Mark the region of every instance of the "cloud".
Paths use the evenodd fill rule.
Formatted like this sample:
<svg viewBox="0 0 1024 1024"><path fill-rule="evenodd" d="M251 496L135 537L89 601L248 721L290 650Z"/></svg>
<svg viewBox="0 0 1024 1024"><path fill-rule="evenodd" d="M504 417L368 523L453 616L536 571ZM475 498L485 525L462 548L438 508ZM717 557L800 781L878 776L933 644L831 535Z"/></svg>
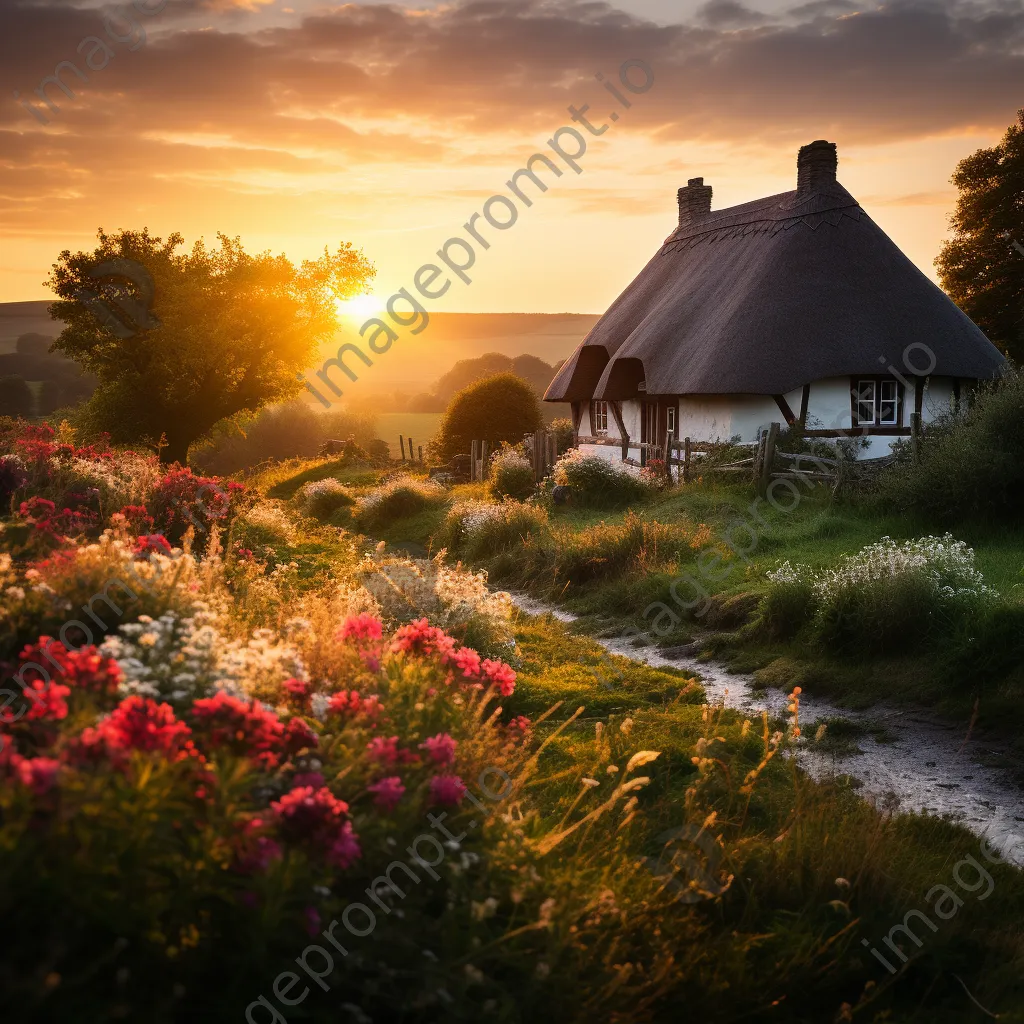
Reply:
<svg viewBox="0 0 1024 1024"><path fill-rule="evenodd" d="M760 24L766 21L767 17L762 13L751 10L735 0L709 0L696 11L698 20L714 27L741 26Z"/></svg>

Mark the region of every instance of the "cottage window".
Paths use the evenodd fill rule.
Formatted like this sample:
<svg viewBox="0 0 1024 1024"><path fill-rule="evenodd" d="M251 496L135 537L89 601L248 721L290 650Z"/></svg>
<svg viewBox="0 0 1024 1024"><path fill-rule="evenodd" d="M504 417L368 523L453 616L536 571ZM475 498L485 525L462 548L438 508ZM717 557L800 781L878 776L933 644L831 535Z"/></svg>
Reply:
<svg viewBox="0 0 1024 1024"><path fill-rule="evenodd" d="M902 422L903 389L899 382L891 378L855 379L851 390L853 423L854 427L875 426L900 426Z"/></svg>
<svg viewBox="0 0 1024 1024"><path fill-rule="evenodd" d="M676 428L676 408L673 404L667 407L666 414L666 427L667 431L672 432L675 436Z"/></svg>
<svg viewBox="0 0 1024 1024"><path fill-rule="evenodd" d="M591 419L594 432L598 436L607 434L608 430L608 403L605 401L593 401L591 409Z"/></svg>

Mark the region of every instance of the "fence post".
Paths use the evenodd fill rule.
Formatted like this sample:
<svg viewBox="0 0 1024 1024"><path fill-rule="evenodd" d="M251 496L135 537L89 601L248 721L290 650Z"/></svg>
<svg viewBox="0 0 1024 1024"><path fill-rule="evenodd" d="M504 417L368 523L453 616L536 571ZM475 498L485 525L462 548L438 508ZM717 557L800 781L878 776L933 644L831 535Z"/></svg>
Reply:
<svg viewBox="0 0 1024 1024"><path fill-rule="evenodd" d="M413 441L411 437L408 440L408 444L409 462L412 463L415 461L414 456L414 450Z"/></svg>
<svg viewBox="0 0 1024 1024"><path fill-rule="evenodd" d="M418 446L418 460L421 465L423 462L423 451L422 446Z"/></svg>
<svg viewBox="0 0 1024 1024"><path fill-rule="evenodd" d="M770 483L774 462L774 457L777 440L781 429L779 422L772 422L766 434L763 447L758 492L761 497L765 497Z"/></svg>
<svg viewBox="0 0 1024 1024"><path fill-rule="evenodd" d="M674 453L673 451L674 445L674 436L673 431L666 431L664 450L665 454L665 474L671 482L672 477L671 466Z"/></svg>
<svg viewBox="0 0 1024 1024"><path fill-rule="evenodd" d="M557 460L556 445L556 439L553 433L546 433L547 445L548 465L553 469L554 465Z"/></svg>
<svg viewBox="0 0 1024 1024"><path fill-rule="evenodd" d="M470 482L475 482L477 478L477 470L478 450L479 442L476 440L471 441L470 464Z"/></svg>
<svg viewBox="0 0 1024 1024"><path fill-rule="evenodd" d="M690 478L691 458L691 439L688 435L684 440L683 462L682 475L683 482L689 482Z"/></svg>
<svg viewBox="0 0 1024 1024"><path fill-rule="evenodd" d="M487 439L480 442L480 478L481 482L488 480L488 463L489 447Z"/></svg>
<svg viewBox="0 0 1024 1024"><path fill-rule="evenodd" d="M405 452L404 437L400 433L399 437L400 443L401 457L401 461L405 462Z"/></svg>
<svg viewBox="0 0 1024 1024"><path fill-rule="evenodd" d="M920 463L921 453L922 415L914 411L910 416L911 424L911 433L912 453L914 465Z"/></svg>

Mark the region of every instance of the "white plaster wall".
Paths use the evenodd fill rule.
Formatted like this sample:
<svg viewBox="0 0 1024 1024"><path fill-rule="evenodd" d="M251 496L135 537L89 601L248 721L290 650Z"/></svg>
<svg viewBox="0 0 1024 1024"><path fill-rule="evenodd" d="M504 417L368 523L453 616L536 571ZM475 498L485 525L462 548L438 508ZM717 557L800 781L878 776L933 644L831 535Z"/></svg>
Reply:
<svg viewBox="0 0 1024 1024"><path fill-rule="evenodd" d="M924 392L922 410L922 421L927 423L948 415L953 411L953 379L946 377L929 378Z"/></svg>
<svg viewBox="0 0 1024 1024"><path fill-rule="evenodd" d="M756 440L758 430L775 421L781 421L783 417L772 396L739 396L686 396L680 399L678 437L689 437L694 441L710 441L727 440L736 435L744 442Z"/></svg>

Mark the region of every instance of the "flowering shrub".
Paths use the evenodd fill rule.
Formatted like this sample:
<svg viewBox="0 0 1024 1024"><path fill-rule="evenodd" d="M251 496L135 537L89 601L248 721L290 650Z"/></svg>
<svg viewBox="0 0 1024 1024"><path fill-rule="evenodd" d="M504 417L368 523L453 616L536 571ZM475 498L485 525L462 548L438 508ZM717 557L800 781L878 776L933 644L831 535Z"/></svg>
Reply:
<svg viewBox="0 0 1024 1024"><path fill-rule="evenodd" d="M311 481L303 485L296 494L294 499L300 511L304 515L326 520L339 509L353 505L356 501L347 488L335 479L329 477L321 480Z"/></svg>
<svg viewBox="0 0 1024 1024"><path fill-rule="evenodd" d="M507 497L522 500L533 494L536 486L534 469L530 461L513 448L506 445L494 456L490 463L490 489L498 499Z"/></svg>
<svg viewBox="0 0 1024 1024"><path fill-rule="evenodd" d="M651 488L644 480L624 465L577 448L571 450L560 458L554 468L553 474L556 484L571 486L574 503L583 507L618 507L641 501L650 496Z"/></svg>
<svg viewBox="0 0 1024 1024"><path fill-rule="evenodd" d="M446 493L438 484L405 475L399 475L359 498L356 504L356 521L360 528L370 531L388 524L398 519L418 514L423 511L441 506L448 501Z"/></svg>
<svg viewBox="0 0 1024 1024"><path fill-rule="evenodd" d="M760 609L761 621L776 634L793 633L807 621L814 637L822 643L856 644L863 649L883 649L898 646L910 646L989 605L998 595L984 583L984 577L975 567L973 549L948 534L898 543L887 537L853 555L844 555L836 567L815 571L804 565L793 566L787 561L768 575L770 587Z"/></svg>
<svg viewBox="0 0 1024 1024"><path fill-rule="evenodd" d="M147 502L157 528L174 544L179 543L188 528L208 530L213 523L223 524L237 512L245 493L244 485L231 481L222 482L219 478L194 475L191 469L186 467L172 470L156 483Z"/></svg>
<svg viewBox="0 0 1024 1024"><path fill-rule="evenodd" d="M449 511L435 539L450 550L464 557L475 560L514 549L531 537L541 537L547 532L548 516L544 508L507 499L499 504L474 501L456 503Z"/></svg>
<svg viewBox="0 0 1024 1024"><path fill-rule="evenodd" d="M280 504L268 501L260 501L241 513L235 521L235 535L244 547L255 550L286 546L294 540L295 531L291 521Z"/></svg>
<svg viewBox="0 0 1024 1024"><path fill-rule="evenodd" d="M378 604L385 618L393 622L408 622L426 616L447 632L475 648L489 654L509 656L514 649L511 621L512 604L508 594L489 590L486 572L470 572L460 565L446 566L443 551L432 560L385 557L365 560L359 567L359 579Z"/></svg>

